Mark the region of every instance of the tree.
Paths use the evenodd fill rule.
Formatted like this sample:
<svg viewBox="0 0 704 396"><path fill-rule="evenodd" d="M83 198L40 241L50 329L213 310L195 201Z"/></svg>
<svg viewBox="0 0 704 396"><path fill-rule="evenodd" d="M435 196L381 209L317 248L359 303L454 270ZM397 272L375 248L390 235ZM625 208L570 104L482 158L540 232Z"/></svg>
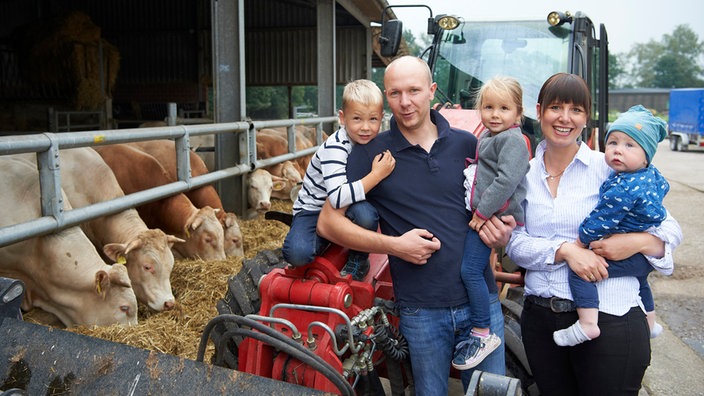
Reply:
<svg viewBox="0 0 704 396"><path fill-rule="evenodd" d="M701 64L704 42L700 42L696 33L687 25L678 25L672 34L665 34L660 42L652 40L645 44L636 44L632 50L627 55L632 60L631 74L635 82L636 86L644 88L665 88L698 87L704 86L704 69Z"/></svg>
<svg viewBox="0 0 704 396"><path fill-rule="evenodd" d="M608 57L608 70L609 74L608 89L615 89L622 88L624 84L623 81L626 74L627 74L625 69L622 65L621 60L615 55L609 52Z"/></svg>
<svg viewBox="0 0 704 396"><path fill-rule="evenodd" d="M406 29L403 33L403 38L408 48L409 55L418 56L420 55L423 49L416 41L416 39L411 30Z"/></svg>

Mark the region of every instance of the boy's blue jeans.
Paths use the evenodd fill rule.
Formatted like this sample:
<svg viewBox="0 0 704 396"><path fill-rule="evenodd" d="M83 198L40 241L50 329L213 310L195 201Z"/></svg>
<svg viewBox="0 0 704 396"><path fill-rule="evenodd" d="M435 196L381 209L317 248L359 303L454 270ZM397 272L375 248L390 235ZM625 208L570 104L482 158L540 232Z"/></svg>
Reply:
<svg viewBox="0 0 704 396"><path fill-rule="evenodd" d="M320 254L329 246L329 242L317 234L316 227L320 212L307 211L303 210L295 215L292 222L291 227L284 241L282 251L284 259L293 266L302 266L312 262L315 257ZM346 212L346 217L356 224L368 229L376 231L378 227L378 214L375 208L369 202L363 201L349 206ZM356 255L357 259L368 257L368 253L351 251L349 253L351 257Z"/></svg>
<svg viewBox="0 0 704 396"><path fill-rule="evenodd" d="M429 395L447 395L451 364L455 345L465 339L471 328L472 321L469 303L460 306L445 308L433 308L401 307L400 312L400 331L408 341L416 394L420 396ZM461 371L461 375L465 392L475 369L505 376L505 358L504 325L502 309L498 294L490 293L490 330L502 339L502 344L474 369Z"/></svg>

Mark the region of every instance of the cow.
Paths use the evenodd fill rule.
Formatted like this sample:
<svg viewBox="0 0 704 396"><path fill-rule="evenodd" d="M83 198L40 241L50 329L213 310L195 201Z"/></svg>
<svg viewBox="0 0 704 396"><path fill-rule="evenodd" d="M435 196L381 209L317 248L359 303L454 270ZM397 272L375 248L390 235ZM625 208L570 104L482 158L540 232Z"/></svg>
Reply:
<svg viewBox="0 0 704 396"><path fill-rule="evenodd" d="M295 129L297 135L300 135L306 138L312 145L316 145L316 127L314 127L303 125L295 125L294 129ZM286 127L272 127L267 129L276 131L286 137L288 128ZM327 133L324 131L322 131L322 142L325 142L328 137Z"/></svg>
<svg viewBox="0 0 704 396"><path fill-rule="evenodd" d="M126 266L137 300L156 311L173 309L175 302L170 283L170 276L175 262L171 249L174 243L185 241L174 236L165 234L162 230L148 228L135 209L131 208L114 214L103 216L81 224L81 228L98 250L103 252L107 259ZM61 174L61 185L73 208L78 208L125 196L111 170L98 153L89 147L60 150L59 167ZM36 168L36 156L32 154L20 154L15 157L24 160Z"/></svg>
<svg viewBox="0 0 704 396"><path fill-rule="evenodd" d="M290 160L262 168L267 170L271 175L286 179L283 189L276 189L272 190L271 197L283 200L287 200L291 199L293 201L291 193L295 186L302 182L305 170L301 169L299 162ZM267 133L266 130L261 130L265 132L256 136L257 157L261 159L269 158L284 154L288 152L288 141L277 133Z"/></svg>
<svg viewBox="0 0 704 396"><path fill-rule="evenodd" d="M189 190L184 193L196 207L201 208L208 206L218 210L216 215L224 230L224 249L227 257L239 257L244 256L243 247L243 236L235 213L225 211L220 198L212 185L208 185ZM175 142L171 140L154 140L150 141L127 143L131 146L141 150L157 159L168 173L172 181L177 181L176 160L176 149ZM189 150L191 173L193 177L207 174L209 171L204 162L195 152Z"/></svg>
<svg viewBox="0 0 704 396"><path fill-rule="evenodd" d="M303 180L298 171L296 164L291 161L285 161L272 167L263 168L268 170L272 177L278 177L284 179L284 187L281 189L272 189L271 198L295 201L294 195L297 196L296 186L300 186Z"/></svg>
<svg viewBox="0 0 704 396"><path fill-rule="evenodd" d="M246 218L251 219L255 217L259 214L268 211L271 207L271 200L272 191L277 191L286 187L287 180L280 177L271 175L267 170L260 168L255 170L247 176L248 188L248 197L249 209Z"/></svg>
<svg viewBox="0 0 704 396"><path fill-rule="evenodd" d="M269 158L288 153L288 137L285 128L264 128L256 131L257 147L257 158L262 159ZM295 137L295 143L296 151L301 151L308 148L313 147L313 143L306 137L305 133L300 130L296 130ZM312 157L312 154L296 158L295 161L299 166L299 171L303 177ZM263 144L262 138L267 136L283 138L284 144L269 140Z"/></svg>
<svg viewBox="0 0 704 396"><path fill-rule="evenodd" d="M125 265L107 265L79 226L73 226L58 232L31 238L0 248L0 276L18 279L25 283L26 293L22 305L23 309L39 308L54 315L67 327L80 326L137 325L137 301ZM6 156L0 158L0 167L3 171L4 186L0 191L0 227L17 224L41 217L39 174L36 167L22 160ZM65 210L72 209L70 202L62 191L61 201Z"/></svg>
<svg viewBox="0 0 704 396"><path fill-rule="evenodd" d="M211 207L196 208L182 192L174 195L138 206L137 211L148 227L160 229L185 241L181 243L175 243L172 249L178 258L199 258L204 260L225 259L223 229L216 217L216 210ZM93 147L112 170L125 194L129 194L171 183L172 180L168 173L154 157L126 144L113 144Z"/></svg>

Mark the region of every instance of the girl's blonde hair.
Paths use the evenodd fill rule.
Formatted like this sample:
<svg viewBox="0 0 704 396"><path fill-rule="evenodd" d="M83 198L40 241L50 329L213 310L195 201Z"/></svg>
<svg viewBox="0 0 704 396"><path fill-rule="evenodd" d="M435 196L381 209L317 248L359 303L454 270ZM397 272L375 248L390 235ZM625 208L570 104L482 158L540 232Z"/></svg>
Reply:
<svg viewBox="0 0 704 396"><path fill-rule="evenodd" d="M515 78L504 76L497 76L484 83L477 93L475 109L479 110L482 108L484 95L488 92L491 92L503 99L511 101L516 105L518 114L523 118L523 106L522 102L523 98L522 89L520 84Z"/></svg>

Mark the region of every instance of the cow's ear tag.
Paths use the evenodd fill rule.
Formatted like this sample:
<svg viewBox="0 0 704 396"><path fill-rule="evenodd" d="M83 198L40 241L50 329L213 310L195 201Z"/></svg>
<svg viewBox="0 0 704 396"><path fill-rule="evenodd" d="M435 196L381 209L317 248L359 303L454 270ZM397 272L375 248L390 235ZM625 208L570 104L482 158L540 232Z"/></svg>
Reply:
<svg viewBox="0 0 704 396"><path fill-rule="evenodd" d="M123 255L119 255L117 259L117 264L126 264L126 257Z"/></svg>

